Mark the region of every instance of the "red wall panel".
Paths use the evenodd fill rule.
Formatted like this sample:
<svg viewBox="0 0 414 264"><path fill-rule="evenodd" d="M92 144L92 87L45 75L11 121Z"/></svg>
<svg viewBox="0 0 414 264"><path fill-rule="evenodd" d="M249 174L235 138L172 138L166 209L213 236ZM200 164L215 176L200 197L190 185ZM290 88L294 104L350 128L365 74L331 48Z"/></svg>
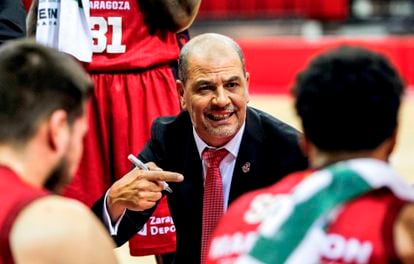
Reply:
<svg viewBox="0 0 414 264"><path fill-rule="evenodd" d="M258 39L241 39L237 40L244 52L246 61L246 67L250 74L250 92L254 94L262 94L289 93L297 74L306 67L307 63L315 56L321 52L344 44L362 46L381 53L387 56L396 67L408 85L409 89L414 90L414 37L362 38L350 38L327 37L314 41L308 41L305 39L297 37L285 37Z"/></svg>

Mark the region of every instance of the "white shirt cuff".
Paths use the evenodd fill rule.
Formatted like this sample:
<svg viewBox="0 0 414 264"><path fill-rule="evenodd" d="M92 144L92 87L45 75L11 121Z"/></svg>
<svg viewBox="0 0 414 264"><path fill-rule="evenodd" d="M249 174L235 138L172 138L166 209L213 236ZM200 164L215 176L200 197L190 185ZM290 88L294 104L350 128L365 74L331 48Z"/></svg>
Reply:
<svg viewBox="0 0 414 264"><path fill-rule="evenodd" d="M109 189L105 194L104 201L103 212L102 212L104 224L108 229L110 233L110 235L117 235L118 231L119 225L126 211L125 209L122 214L116 222L117 223L112 224L112 221L109 214L107 207L107 199L109 191Z"/></svg>

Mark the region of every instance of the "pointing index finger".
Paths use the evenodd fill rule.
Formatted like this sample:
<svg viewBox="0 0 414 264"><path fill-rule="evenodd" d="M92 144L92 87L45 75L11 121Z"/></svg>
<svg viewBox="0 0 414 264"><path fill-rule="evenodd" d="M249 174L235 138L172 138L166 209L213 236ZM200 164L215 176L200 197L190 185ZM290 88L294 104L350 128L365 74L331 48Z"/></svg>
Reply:
<svg viewBox="0 0 414 264"><path fill-rule="evenodd" d="M183 175L178 173L166 171L142 171L143 174L142 177L150 181L157 181L176 182L180 182L184 180L184 179Z"/></svg>

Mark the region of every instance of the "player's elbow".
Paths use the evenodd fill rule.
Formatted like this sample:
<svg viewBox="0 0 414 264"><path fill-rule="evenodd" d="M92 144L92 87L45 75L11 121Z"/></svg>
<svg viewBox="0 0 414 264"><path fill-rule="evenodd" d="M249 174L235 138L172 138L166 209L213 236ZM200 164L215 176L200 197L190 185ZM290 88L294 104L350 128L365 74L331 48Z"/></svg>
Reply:
<svg viewBox="0 0 414 264"><path fill-rule="evenodd" d="M185 30L189 28L193 22L194 21L194 17L186 16L181 16L174 19L174 24L173 28L170 29L174 31L175 32L180 32Z"/></svg>
<svg viewBox="0 0 414 264"><path fill-rule="evenodd" d="M185 30L190 27L194 20L198 12L201 2L202 1L188 1L187 4L183 4L179 10L174 10L171 14L172 19L175 26L174 31L179 32ZM172 7L169 11L171 12L173 10Z"/></svg>
<svg viewBox="0 0 414 264"><path fill-rule="evenodd" d="M173 26L172 30L176 32L180 32L185 30L189 28L193 22L195 18L198 11L198 8L194 9L195 8L191 8L193 9L183 10L180 12L175 13L172 17Z"/></svg>

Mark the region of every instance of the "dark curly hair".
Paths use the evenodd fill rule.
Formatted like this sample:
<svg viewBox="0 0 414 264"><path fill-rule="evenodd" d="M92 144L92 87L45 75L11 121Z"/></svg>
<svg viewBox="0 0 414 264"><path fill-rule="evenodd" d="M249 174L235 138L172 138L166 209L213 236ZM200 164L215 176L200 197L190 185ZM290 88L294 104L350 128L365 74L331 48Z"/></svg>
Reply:
<svg viewBox="0 0 414 264"><path fill-rule="evenodd" d="M328 151L357 151L374 149L391 136L397 126L399 109L404 89L403 83L397 72L387 59L382 55L363 48L356 47L342 46L321 55L314 59L304 71L298 75L293 92L296 99L295 106L297 112L301 119L304 132L310 141L321 150Z"/></svg>

